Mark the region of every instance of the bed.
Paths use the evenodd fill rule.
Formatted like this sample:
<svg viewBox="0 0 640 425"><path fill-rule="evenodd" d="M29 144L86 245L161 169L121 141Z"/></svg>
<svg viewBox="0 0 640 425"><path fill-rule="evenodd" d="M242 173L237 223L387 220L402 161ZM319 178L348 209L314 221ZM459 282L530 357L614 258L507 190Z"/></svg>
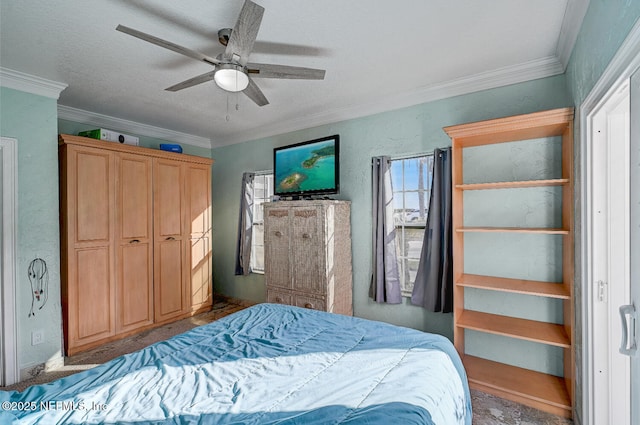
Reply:
<svg viewBox="0 0 640 425"><path fill-rule="evenodd" d="M465 372L459 357L449 340L441 336L363 319L275 304L259 304L99 366L43 385L33 386L22 392L0 392L0 423L129 424L183 423L214 424L433 424L439 425L471 424L471 401Z"/></svg>

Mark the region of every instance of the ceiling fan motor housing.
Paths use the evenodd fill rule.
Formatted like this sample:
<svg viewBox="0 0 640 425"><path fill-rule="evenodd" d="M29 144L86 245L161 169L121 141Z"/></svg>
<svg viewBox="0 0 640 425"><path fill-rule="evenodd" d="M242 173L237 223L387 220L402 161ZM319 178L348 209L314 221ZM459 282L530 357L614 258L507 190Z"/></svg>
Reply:
<svg viewBox="0 0 640 425"><path fill-rule="evenodd" d="M232 28L223 28L218 31L218 39L221 44L225 46L227 46L230 37L232 32Z"/></svg>

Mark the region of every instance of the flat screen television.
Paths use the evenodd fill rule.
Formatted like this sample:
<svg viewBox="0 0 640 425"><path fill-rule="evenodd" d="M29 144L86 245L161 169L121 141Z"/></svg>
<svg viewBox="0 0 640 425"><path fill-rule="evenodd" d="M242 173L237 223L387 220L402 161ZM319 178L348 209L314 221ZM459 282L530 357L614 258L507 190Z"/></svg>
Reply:
<svg viewBox="0 0 640 425"><path fill-rule="evenodd" d="M274 194L283 197L292 197L296 199L320 195L329 195L339 193L339 134L307 141L274 149L273 157L274 177Z"/></svg>

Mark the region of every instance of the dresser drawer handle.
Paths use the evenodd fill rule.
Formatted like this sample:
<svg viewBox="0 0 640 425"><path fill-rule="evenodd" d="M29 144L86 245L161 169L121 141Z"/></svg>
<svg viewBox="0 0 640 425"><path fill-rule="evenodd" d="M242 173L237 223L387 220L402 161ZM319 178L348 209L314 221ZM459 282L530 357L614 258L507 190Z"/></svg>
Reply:
<svg viewBox="0 0 640 425"><path fill-rule="evenodd" d="M310 234L306 233L303 233L302 238L306 239L310 239L311 238Z"/></svg>
<svg viewBox="0 0 640 425"><path fill-rule="evenodd" d="M281 237L282 235L283 234L279 231L277 231L274 233L276 237Z"/></svg>
<svg viewBox="0 0 640 425"><path fill-rule="evenodd" d="M283 301L281 297L276 297L275 299L276 303L283 303Z"/></svg>
<svg viewBox="0 0 640 425"><path fill-rule="evenodd" d="M310 303L305 303L304 307L308 309L313 309L313 305Z"/></svg>
<svg viewBox="0 0 640 425"><path fill-rule="evenodd" d="M169 236L171 237L168 237L164 240L170 241L174 241L176 240L175 237Z"/></svg>
<svg viewBox="0 0 640 425"><path fill-rule="evenodd" d="M131 244L136 243L140 243L140 240L138 239L134 239L129 242Z"/></svg>

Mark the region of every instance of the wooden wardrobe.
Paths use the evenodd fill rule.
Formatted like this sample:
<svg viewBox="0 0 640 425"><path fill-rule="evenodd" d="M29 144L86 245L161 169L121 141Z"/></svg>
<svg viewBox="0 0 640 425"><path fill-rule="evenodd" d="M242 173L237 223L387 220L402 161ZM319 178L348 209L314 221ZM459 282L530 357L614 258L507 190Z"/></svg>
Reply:
<svg viewBox="0 0 640 425"><path fill-rule="evenodd" d="M211 229L211 159L67 135L59 135L62 303L66 354L71 355L138 332L210 309L212 305Z"/></svg>

